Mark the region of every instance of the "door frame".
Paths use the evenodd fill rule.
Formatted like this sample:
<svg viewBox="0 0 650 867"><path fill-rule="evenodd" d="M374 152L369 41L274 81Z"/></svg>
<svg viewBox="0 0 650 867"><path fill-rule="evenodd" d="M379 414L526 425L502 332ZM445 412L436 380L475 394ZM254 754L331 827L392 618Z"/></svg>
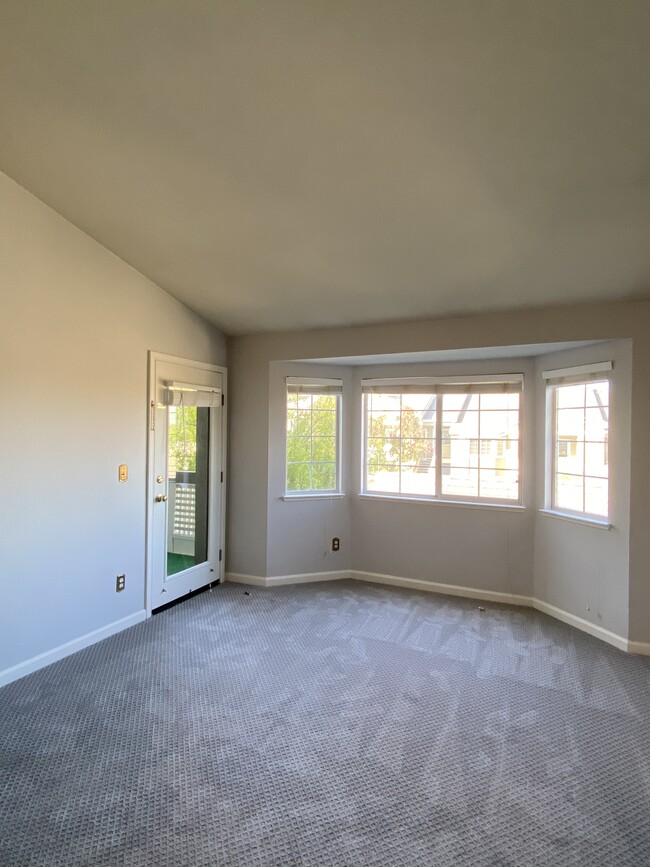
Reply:
<svg viewBox="0 0 650 867"><path fill-rule="evenodd" d="M227 368L221 366L149 350L148 355L147 435L146 488L146 545L145 568L145 594L144 605L147 617L152 615L153 589L153 554L154 550L153 513L155 486L153 475L155 463L155 428L156 362L186 366L191 380L190 369L197 369L221 374L223 400L221 415L220 443L221 447L221 471L222 475L221 488L220 541L221 558L218 563L218 572L214 583L222 583L224 579L225 567L226 494L227 490L227 429L228 385Z"/></svg>

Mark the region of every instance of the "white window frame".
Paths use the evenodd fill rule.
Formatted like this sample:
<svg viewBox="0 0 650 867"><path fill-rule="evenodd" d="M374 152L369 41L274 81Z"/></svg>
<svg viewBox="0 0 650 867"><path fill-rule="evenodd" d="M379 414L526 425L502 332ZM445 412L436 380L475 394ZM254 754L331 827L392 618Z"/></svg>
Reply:
<svg viewBox="0 0 650 867"><path fill-rule="evenodd" d="M362 379L362 442L361 497L475 505L522 508L523 502L523 392L524 376L520 373L496 375L433 377L414 377L395 379ZM442 494L442 414L444 406L444 394L490 393L501 389L519 394L518 483L518 495L516 499L460 495ZM368 406L367 395L373 392L396 394L412 393L437 394L442 396L443 408L436 407L435 451L436 458L434 494L421 494L385 492L368 489ZM481 451L480 436L478 442L479 456Z"/></svg>
<svg viewBox="0 0 650 867"><path fill-rule="evenodd" d="M284 420L284 494L283 499L290 500L339 497L343 496L341 484L342 474L341 470L342 412L342 380L327 378L301 377L286 377ZM287 454L288 440L286 432L289 393L313 394L327 394L336 397L335 455L335 487L331 489L310 489L288 490L287 481L289 463ZM309 461L310 465L319 462ZM312 434L309 440L314 440Z"/></svg>
<svg viewBox="0 0 650 867"><path fill-rule="evenodd" d="M607 461L608 471L607 479L608 485L608 507L606 516L589 513L584 510L578 511L556 506L556 492L557 395L558 389L564 386L585 385L608 381L609 385L609 393L607 431L607 449L611 447L611 397L612 383L611 373L613 366L612 361L607 361L567 368L543 371L542 375L546 386L546 438L545 461L545 508L541 510L545 514L609 528L611 512L611 460ZM583 492L584 490L584 479L590 477L585 474L583 461Z"/></svg>

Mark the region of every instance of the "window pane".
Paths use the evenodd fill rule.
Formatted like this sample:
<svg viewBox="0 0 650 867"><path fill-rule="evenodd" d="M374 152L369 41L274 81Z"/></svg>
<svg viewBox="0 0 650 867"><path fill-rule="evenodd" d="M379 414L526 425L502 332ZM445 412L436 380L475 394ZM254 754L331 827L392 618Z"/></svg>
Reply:
<svg viewBox="0 0 650 867"><path fill-rule="evenodd" d="M460 439L453 439L448 442L449 450L449 465L464 466L478 468L479 464L479 444L478 440Z"/></svg>
<svg viewBox="0 0 650 867"><path fill-rule="evenodd" d="M400 413L393 413L385 412L379 413L371 412L368 417L368 435L375 437L385 437L398 434L400 425Z"/></svg>
<svg viewBox="0 0 650 867"><path fill-rule="evenodd" d="M287 439L287 462L308 462L311 458L311 439L308 437L297 437L289 436Z"/></svg>
<svg viewBox="0 0 650 867"><path fill-rule="evenodd" d="M335 411L336 407L337 397L332 394L330 395L317 395L313 396L312 407L314 409Z"/></svg>
<svg viewBox="0 0 650 867"><path fill-rule="evenodd" d="M482 411L487 410L517 410L519 406L519 394L499 393L497 394L484 394L480 395L480 407Z"/></svg>
<svg viewBox="0 0 650 867"><path fill-rule="evenodd" d="M479 394L445 394L443 397L443 409L446 411L452 411L457 413L462 410L469 411L478 411L479 407Z"/></svg>
<svg viewBox="0 0 650 867"><path fill-rule="evenodd" d="M587 407L594 407L601 406L608 407L609 401L609 381L590 383L586 388L586 403Z"/></svg>
<svg viewBox="0 0 650 867"><path fill-rule="evenodd" d="M585 477L585 513L602 517L607 517L608 513L608 479Z"/></svg>
<svg viewBox="0 0 650 867"><path fill-rule="evenodd" d="M410 409L428 415L435 412L436 404L436 396L428 394L404 394L402 397L401 406L402 410Z"/></svg>
<svg viewBox="0 0 650 867"><path fill-rule="evenodd" d="M585 415L585 440L593 442L604 442L608 430L607 411L599 408L587 408Z"/></svg>
<svg viewBox="0 0 650 867"><path fill-rule="evenodd" d="M573 439L582 440L584 437L584 409L558 409L556 419L556 437L559 439Z"/></svg>
<svg viewBox="0 0 650 867"><path fill-rule="evenodd" d="M407 408L402 411L400 421L400 426L399 433L402 438L421 438L427 436L427 431L431 429L431 421L425 422L423 412Z"/></svg>
<svg viewBox="0 0 650 867"><path fill-rule="evenodd" d="M480 417L480 437L487 439L500 438L508 436L515 438L519 438L519 413L511 411L482 411Z"/></svg>
<svg viewBox="0 0 650 867"><path fill-rule="evenodd" d="M478 471L474 469L450 467L445 469L442 478L442 493L450 496L469 497L476 498L478 495Z"/></svg>
<svg viewBox="0 0 650 867"><path fill-rule="evenodd" d="M337 423L341 396L334 394L287 393L286 492L313 491L331 491L337 489Z"/></svg>
<svg viewBox="0 0 650 867"><path fill-rule="evenodd" d="M556 399L558 408L571 407L583 407L585 403L585 384L580 385L562 386L556 388Z"/></svg>
<svg viewBox="0 0 650 867"><path fill-rule="evenodd" d="M336 458L336 439L333 437L315 437L312 442L312 460L316 462L335 462Z"/></svg>
<svg viewBox="0 0 650 867"><path fill-rule="evenodd" d="M478 437L479 431L479 416L478 412L472 411L460 412L462 411L450 411L446 409L443 413L443 426L449 428L450 437L469 438ZM445 407L447 406L445 399Z"/></svg>
<svg viewBox="0 0 650 867"><path fill-rule="evenodd" d="M433 462L435 442L433 439L421 439L401 439L401 463L406 464L417 465L421 464L426 469Z"/></svg>
<svg viewBox="0 0 650 867"><path fill-rule="evenodd" d="M320 490L334 490L336 487L336 467L334 463L330 463L317 464L315 462L312 466L312 489L317 491Z"/></svg>
<svg viewBox="0 0 650 867"><path fill-rule="evenodd" d="M367 458L369 463L378 464L399 463L400 447L400 440L396 438L383 438L373 437L368 439L367 444Z"/></svg>
<svg viewBox="0 0 650 867"><path fill-rule="evenodd" d="M298 464L287 464L287 491L310 490L310 464L306 463Z"/></svg>
<svg viewBox="0 0 650 867"><path fill-rule="evenodd" d="M587 443L585 446L585 475L606 478L608 475L608 464L607 445L604 441L603 443Z"/></svg>
<svg viewBox="0 0 650 867"><path fill-rule="evenodd" d="M584 444L575 440L563 440L557 441L556 446L556 472L564 474L569 474L582 475L584 471Z"/></svg>
<svg viewBox="0 0 650 867"><path fill-rule="evenodd" d="M296 410L288 410L287 415L287 432L289 435L304 436L309 436L311 433L311 412Z"/></svg>
<svg viewBox="0 0 650 867"><path fill-rule="evenodd" d="M484 469L482 468L480 472L480 497L485 498L519 500L518 471L514 470L494 469Z"/></svg>
<svg viewBox="0 0 650 867"><path fill-rule="evenodd" d="M369 411L376 412L394 412L400 410L400 394L381 394L371 393L367 395Z"/></svg>
<svg viewBox="0 0 650 867"><path fill-rule="evenodd" d="M478 454L481 468L490 468L518 470L519 464L518 445L518 441L512 441L508 442L504 439L481 439L479 442Z"/></svg>
<svg viewBox="0 0 650 867"><path fill-rule="evenodd" d="M167 466L167 494L169 498L166 566L168 575L176 574L207 560L209 511L209 445L210 409L206 407L169 406L167 416L168 451Z"/></svg>
<svg viewBox="0 0 650 867"><path fill-rule="evenodd" d="M367 482L368 490L373 491L378 491L390 493L399 493L399 488L400 478L399 467L395 466L368 467Z"/></svg>
<svg viewBox="0 0 650 867"><path fill-rule="evenodd" d="M413 394L370 396L366 399L367 417L367 490L418 496L449 496L476 500L479 495L479 468L491 470L483 477L488 489L482 496L492 499L519 499L519 394L458 394L436 395ZM435 491L437 461L442 464L442 490ZM442 437L441 454L436 456L436 436ZM398 401L394 398L399 398L400 413L395 412ZM390 472L394 465L397 475Z"/></svg>
<svg viewBox="0 0 650 867"><path fill-rule="evenodd" d="M417 496L431 496L435 494L435 467L416 467L402 467L401 474L401 493Z"/></svg>
<svg viewBox="0 0 650 867"><path fill-rule="evenodd" d="M314 410L312 414L312 432L314 436L334 436L336 432L336 413L331 411L321 411Z"/></svg>
<svg viewBox="0 0 650 867"><path fill-rule="evenodd" d="M578 512L583 512L583 478L580 476L575 476L564 474L557 474L555 482L555 507L561 509L565 509Z"/></svg>

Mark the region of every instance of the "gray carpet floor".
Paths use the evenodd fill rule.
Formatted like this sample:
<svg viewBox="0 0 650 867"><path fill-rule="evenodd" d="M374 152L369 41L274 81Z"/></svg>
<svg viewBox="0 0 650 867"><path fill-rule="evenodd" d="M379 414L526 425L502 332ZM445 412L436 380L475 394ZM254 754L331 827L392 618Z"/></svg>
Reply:
<svg viewBox="0 0 650 867"><path fill-rule="evenodd" d="M650 864L650 660L626 655L539 613L477 602L347 582L264 589L227 584L193 598L133 628L0 690L0 863L4 865L370 865L536 865L642 866Z"/></svg>

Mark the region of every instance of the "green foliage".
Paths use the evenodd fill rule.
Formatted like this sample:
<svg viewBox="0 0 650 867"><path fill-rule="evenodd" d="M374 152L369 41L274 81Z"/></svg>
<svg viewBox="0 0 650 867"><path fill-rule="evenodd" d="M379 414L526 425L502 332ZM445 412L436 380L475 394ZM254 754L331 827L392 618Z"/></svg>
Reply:
<svg viewBox="0 0 650 867"><path fill-rule="evenodd" d="M336 486L336 445L337 423L337 399L335 395L301 395L287 394L287 472L286 491L333 490Z"/></svg>
<svg viewBox="0 0 650 867"><path fill-rule="evenodd" d="M287 464L287 491L291 491L310 490L310 464L306 463L300 463L296 464Z"/></svg>
<svg viewBox="0 0 650 867"><path fill-rule="evenodd" d="M314 436L334 436L336 433L336 414L331 411L312 411L312 432Z"/></svg>
<svg viewBox="0 0 650 867"><path fill-rule="evenodd" d="M336 469L334 464L322 463L324 464L312 464L312 490L333 490L336 486Z"/></svg>
<svg viewBox="0 0 650 867"><path fill-rule="evenodd" d="M391 440L389 436L392 432L388 427L386 423L386 417L382 415L371 414L369 422L368 429L367 458L369 465L374 466L384 465L396 463L399 459L399 451L396 460L394 456L394 448L391 448Z"/></svg>
<svg viewBox="0 0 650 867"><path fill-rule="evenodd" d="M315 410L323 410L336 411L337 399L335 395L319 395L317 396L313 396L312 408Z"/></svg>
<svg viewBox="0 0 650 867"><path fill-rule="evenodd" d="M296 462L309 462L311 458L311 438L304 436L289 436L287 439L287 461L291 463Z"/></svg>
<svg viewBox="0 0 650 867"><path fill-rule="evenodd" d="M402 464L416 464L424 458L433 454L433 439L427 438L427 431L422 423L421 414L411 409L404 409L401 415L401 460Z"/></svg>
<svg viewBox="0 0 650 867"><path fill-rule="evenodd" d="M397 430L387 423L386 415L372 414L369 419L367 453L368 465L372 467L381 466L387 467L401 464L416 464L422 459L433 454L434 441L430 438L427 430L422 422L421 414L411 409L404 409L400 415L400 424Z"/></svg>
<svg viewBox="0 0 650 867"><path fill-rule="evenodd" d="M335 462L336 458L336 441L335 437L317 437L312 440L312 459L316 462Z"/></svg>
<svg viewBox="0 0 650 867"><path fill-rule="evenodd" d="M168 427L168 449L170 470L196 472L196 441L197 407L180 406L175 408L175 420L171 423L173 416L170 411L170 423Z"/></svg>
<svg viewBox="0 0 650 867"><path fill-rule="evenodd" d="M302 410L288 410L287 415L287 432L288 436L298 436L307 437L311 436L311 412Z"/></svg>

